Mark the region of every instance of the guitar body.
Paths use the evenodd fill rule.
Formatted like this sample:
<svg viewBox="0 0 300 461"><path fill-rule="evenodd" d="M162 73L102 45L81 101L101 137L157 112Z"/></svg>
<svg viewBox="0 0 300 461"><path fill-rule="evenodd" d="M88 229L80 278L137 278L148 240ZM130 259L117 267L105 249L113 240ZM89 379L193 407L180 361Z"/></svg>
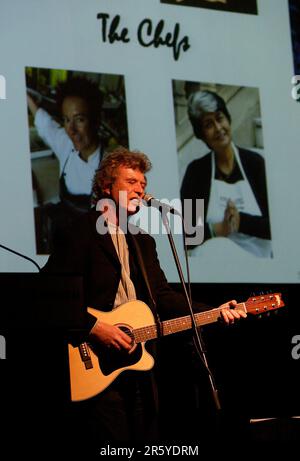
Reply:
<svg viewBox="0 0 300 461"><path fill-rule="evenodd" d="M104 346L92 345L84 343L84 352L88 356L88 360L83 360L81 347L75 347L70 344L68 346L71 391L71 397L72 401L81 401L92 397L100 393L110 385L123 370L132 370L143 371L150 370L154 364L154 358L145 350L145 342L137 344L133 344L133 348L129 352L110 349ZM146 304L140 301L132 301L122 305L110 312L103 312L92 308L88 308L88 312L94 316L100 321L117 326L125 330L132 330L156 324L151 310Z"/></svg>

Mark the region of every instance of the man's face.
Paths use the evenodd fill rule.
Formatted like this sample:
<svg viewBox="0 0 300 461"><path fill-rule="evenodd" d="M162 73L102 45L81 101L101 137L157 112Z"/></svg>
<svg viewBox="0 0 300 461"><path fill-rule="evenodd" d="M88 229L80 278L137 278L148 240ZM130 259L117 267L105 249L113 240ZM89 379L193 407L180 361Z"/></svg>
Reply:
<svg viewBox="0 0 300 461"><path fill-rule="evenodd" d="M95 138L95 134L91 126L88 111L88 106L85 100L76 96L68 96L63 100L62 109L62 114L64 122L64 127L76 150L83 153L90 148L93 143Z"/></svg>
<svg viewBox="0 0 300 461"><path fill-rule="evenodd" d="M117 205L127 211L127 215L131 215L137 212L140 205L142 199L144 195L147 182L145 177L143 173L139 170L130 168L123 166L119 166L117 169L117 176L114 182L111 187L103 191L112 197Z"/></svg>

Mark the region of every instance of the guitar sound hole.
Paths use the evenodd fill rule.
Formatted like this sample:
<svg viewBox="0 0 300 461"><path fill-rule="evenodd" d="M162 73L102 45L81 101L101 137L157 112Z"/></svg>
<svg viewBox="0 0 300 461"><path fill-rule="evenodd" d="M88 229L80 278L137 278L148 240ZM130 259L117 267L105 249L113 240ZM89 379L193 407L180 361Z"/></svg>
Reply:
<svg viewBox="0 0 300 461"><path fill-rule="evenodd" d="M98 359L99 366L104 376L105 375L109 375L115 370L132 365L139 361L142 356L142 344L136 344L134 341L133 333L127 325L116 325L123 331L132 339L132 347L128 352L124 349L118 350L114 348L108 348L103 346L99 343L93 345L93 352L97 355Z"/></svg>
<svg viewBox="0 0 300 461"><path fill-rule="evenodd" d="M130 355L136 347L137 346L135 342L134 341L134 336L132 331L128 326L124 325L118 325L120 324L116 325L125 333L131 338L131 348L129 352Z"/></svg>

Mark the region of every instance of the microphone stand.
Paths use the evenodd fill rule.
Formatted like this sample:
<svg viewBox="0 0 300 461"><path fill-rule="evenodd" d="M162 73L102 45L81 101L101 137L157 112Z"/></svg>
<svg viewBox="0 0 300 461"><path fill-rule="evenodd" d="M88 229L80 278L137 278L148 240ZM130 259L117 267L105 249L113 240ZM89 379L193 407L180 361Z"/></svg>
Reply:
<svg viewBox="0 0 300 461"><path fill-rule="evenodd" d="M167 217L167 212L163 208L159 208L161 215L162 221L166 229L169 241L177 269L180 280L184 291L184 295L186 299L189 309L194 333L194 337L196 350L204 366L208 373L209 380L213 398L216 408L219 412L221 410L221 406L219 398L218 393L213 375L209 367L205 352L203 348L202 341L200 337L199 331L197 327L195 318L191 302L191 294L192 293L188 294L186 287L184 278L181 266L172 233L170 228L169 221ZM176 212L181 218L183 226L184 237L185 239L186 232L185 234L184 221L182 216L177 210ZM187 268L188 270L188 258L186 258Z"/></svg>

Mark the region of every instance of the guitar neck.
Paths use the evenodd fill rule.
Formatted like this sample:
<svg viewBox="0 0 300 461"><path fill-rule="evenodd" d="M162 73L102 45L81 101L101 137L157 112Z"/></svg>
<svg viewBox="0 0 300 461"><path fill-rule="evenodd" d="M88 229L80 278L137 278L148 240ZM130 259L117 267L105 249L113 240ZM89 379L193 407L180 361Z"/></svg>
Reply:
<svg viewBox="0 0 300 461"><path fill-rule="evenodd" d="M161 322L160 325L160 332L158 332L158 325L152 325L136 329L133 332L136 343L143 342L152 339L154 339L160 336L165 336L191 329L192 327L192 320L190 315L181 317ZM220 318L222 307L213 309L195 314L195 319L197 327L205 325L216 322ZM236 308L241 309L247 312L245 303L240 303L236 305Z"/></svg>

